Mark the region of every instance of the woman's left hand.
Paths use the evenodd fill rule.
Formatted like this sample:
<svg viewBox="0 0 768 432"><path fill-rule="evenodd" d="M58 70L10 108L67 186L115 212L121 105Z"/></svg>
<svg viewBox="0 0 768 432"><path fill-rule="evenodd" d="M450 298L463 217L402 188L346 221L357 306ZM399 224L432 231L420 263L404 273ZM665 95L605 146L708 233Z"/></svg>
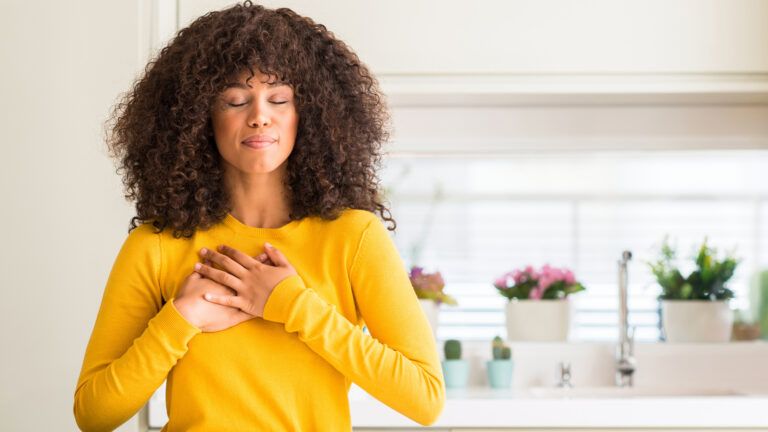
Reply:
<svg viewBox="0 0 768 432"><path fill-rule="evenodd" d="M276 285L286 278L298 274L283 254L272 246L265 243L266 262L270 260L274 265L264 264L258 259L225 245L219 246L219 252L204 248L199 252L204 259L218 265L219 269L199 262L195 267L196 271L205 277L232 289L237 293L233 295L221 295L206 293L204 298L210 302L222 305L234 307L254 316L263 317L264 307L269 296Z"/></svg>

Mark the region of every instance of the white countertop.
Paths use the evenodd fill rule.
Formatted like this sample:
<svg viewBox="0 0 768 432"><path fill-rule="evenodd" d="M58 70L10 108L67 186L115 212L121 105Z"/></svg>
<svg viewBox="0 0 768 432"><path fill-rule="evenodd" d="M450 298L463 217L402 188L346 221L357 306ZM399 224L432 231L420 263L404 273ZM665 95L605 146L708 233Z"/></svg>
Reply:
<svg viewBox="0 0 768 432"><path fill-rule="evenodd" d="M439 419L430 427L471 427L475 428L494 427L704 427L712 428L725 427L768 427L768 394L753 395L637 397L594 397L586 398L534 397L522 390L496 390L485 387L462 389L448 389L445 407ZM353 384L349 394L353 427L413 427L419 425L375 399Z"/></svg>

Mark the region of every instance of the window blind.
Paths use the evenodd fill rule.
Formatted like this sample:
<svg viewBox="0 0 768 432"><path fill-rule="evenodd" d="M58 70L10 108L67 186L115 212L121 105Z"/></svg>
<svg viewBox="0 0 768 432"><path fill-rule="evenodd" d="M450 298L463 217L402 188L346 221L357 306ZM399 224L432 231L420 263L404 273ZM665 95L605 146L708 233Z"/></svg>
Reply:
<svg viewBox="0 0 768 432"><path fill-rule="evenodd" d="M732 249L742 260L729 286L738 294L731 307L747 310L750 277L755 270L768 266L768 151L691 151L681 152L497 155L474 157L442 157L438 155L391 155L385 162L382 179L398 228L393 238L407 266L418 264L430 271L440 270L446 281L445 291L458 299L458 307L441 306L438 339L483 340L505 334L504 299L496 291L491 282L504 272L527 265L550 265L571 268L588 289L574 296L574 323L571 336L573 340L614 340L618 332L617 262L623 250L632 250L634 257L629 266L629 322L637 327L636 340L656 340L660 339L658 289L646 263L657 256L658 247L666 234L677 247L679 256L688 261L705 237L721 254ZM692 264L681 268L691 271Z"/></svg>

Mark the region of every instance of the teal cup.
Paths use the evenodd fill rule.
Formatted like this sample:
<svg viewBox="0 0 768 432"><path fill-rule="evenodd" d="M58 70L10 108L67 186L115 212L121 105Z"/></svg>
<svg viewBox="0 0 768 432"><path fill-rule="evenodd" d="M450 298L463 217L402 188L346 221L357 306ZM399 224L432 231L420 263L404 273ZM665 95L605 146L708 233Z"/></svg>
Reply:
<svg viewBox="0 0 768 432"><path fill-rule="evenodd" d="M512 380L513 364L512 359L508 360L493 360L487 361L487 369L488 381L491 388L501 389L510 388Z"/></svg>
<svg viewBox="0 0 768 432"><path fill-rule="evenodd" d="M465 360L459 359L457 360L442 360L442 365L446 388L464 388L467 386L469 371L468 362Z"/></svg>

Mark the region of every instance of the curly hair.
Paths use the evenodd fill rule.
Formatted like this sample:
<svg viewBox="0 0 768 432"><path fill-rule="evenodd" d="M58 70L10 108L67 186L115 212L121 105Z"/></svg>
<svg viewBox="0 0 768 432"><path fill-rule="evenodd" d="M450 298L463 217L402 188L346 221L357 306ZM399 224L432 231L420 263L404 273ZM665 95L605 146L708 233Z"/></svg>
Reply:
<svg viewBox="0 0 768 432"><path fill-rule="evenodd" d="M107 140L110 156L118 160L117 173L122 175L126 199L136 202L136 215L131 219L129 233L141 223L152 222L158 233L167 227L172 228L174 237L191 237L198 228L206 229L224 219L232 204L224 182L224 168L214 139L210 109L231 78L241 72L258 70L293 87L299 121L294 149L288 158L285 185L289 198L291 221L313 215L332 221L347 207L378 212L383 220L391 222L389 230L395 231L396 223L384 203L377 174L382 159L381 147L389 138L389 114L375 78L352 50L323 26L286 8L270 9L246 1L230 8L205 14L183 29L146 66L143 74L115 106L108 120Z"/></svg>

